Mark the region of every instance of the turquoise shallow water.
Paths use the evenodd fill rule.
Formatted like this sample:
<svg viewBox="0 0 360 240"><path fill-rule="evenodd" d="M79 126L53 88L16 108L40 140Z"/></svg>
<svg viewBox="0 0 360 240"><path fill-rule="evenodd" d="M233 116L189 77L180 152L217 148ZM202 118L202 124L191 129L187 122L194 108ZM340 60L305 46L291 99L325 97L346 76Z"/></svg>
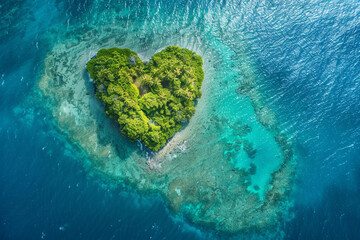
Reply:
<svg viewBox="0 0 360 240"><path fill-rule="evenodd" d="M1 239L221 239L225 238L302 239L354 239L358 237L359 166L358 162L359 106L358 66L360 45L358 40L359 4L355 1L316 1L307 2L299 1L173 1L5 1L1 4L2 18L0 22L1 30L0 104L1 164ZM118 133L117 126L105 117L102 106L91 96L92 87L84 68L87 61L100 47L129 47L145 59L168 45L177 45L191 49L203 57L206 75L196 113L186 128L179 132L160 154L154 155L141 150L137 144L129 142ZM149 170L148 160L156 166L156 170ZM230 236L223 232L236 232Z"/></svg>

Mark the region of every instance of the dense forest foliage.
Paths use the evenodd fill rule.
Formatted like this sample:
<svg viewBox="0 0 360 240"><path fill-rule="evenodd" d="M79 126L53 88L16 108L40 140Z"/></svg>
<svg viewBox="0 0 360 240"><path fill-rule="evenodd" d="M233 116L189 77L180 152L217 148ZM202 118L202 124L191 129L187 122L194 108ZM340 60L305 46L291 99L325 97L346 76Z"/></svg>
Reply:
<svg viewBox="0 0 360 240"><path fill-rule="evenodd" d="M115 48L99 50L95 58L89 61L86 68L89 72L95 86L95 97L104 104L106 114L119 123L121 132L125 136L134 141L138 140L153 151L158 151L174 133L180 129L183 123L187 122L195 112L194 100L201 97L200 89L204 76L202 65L202 58L188 49L182 49L176 46L170 46L153 56L148 62L143 62L132 50Z"/></svg>

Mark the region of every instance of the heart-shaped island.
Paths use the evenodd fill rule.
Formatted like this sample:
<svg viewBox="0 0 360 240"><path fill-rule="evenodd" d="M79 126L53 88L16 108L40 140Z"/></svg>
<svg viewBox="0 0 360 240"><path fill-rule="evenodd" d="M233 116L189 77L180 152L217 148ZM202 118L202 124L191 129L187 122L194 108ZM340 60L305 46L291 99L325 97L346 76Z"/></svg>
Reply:
<svg viewBox="0 0 360 240"><path fill-rule="evenodd" d="M182 49L176 46L170 46L160 52L155 54L149 61L144 63L135 52L128 49L111 48L98 50L96 57L88 62L86 67L95 86L95 97L105 105L105 111L108 116L118 122L120 126L121 133L132 141L138 140L151 150L158 151L176 131L180 129L183 123L187 122L195 112L195 104L194 100L201 97L200 89L204 76L201 57L188 49Z"/></svg>

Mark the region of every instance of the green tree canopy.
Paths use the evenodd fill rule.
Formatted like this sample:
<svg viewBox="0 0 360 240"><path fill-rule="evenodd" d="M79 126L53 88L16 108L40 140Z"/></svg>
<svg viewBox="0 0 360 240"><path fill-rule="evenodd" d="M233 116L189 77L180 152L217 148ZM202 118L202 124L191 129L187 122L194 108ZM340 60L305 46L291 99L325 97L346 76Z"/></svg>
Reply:
<svg viewBox="0 0 360 240"><path fill-rule="evenodd" d="M111 48L99 50L95 58L91 59L86 67L94 83L97 99L105 104L105 111L108 116L118 122L122 134L133 141L140 140L145 146L157 152L174 133L180 129L183 123L189 120L195 112L194 100L201 97L201 87L204 76L202 58L189 50L174 46L170 46L151 57L150 63L145 64L136 53L128 49Z"/></svg>

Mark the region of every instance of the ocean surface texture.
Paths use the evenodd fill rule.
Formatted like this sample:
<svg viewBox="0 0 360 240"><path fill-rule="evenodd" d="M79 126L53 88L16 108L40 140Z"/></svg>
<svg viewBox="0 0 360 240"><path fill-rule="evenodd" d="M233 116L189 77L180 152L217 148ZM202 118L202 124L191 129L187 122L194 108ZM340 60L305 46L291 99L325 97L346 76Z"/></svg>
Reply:
<svg viewBox="0 0 360 240"><path fill-rule="evenodd" d="M0 239L223 239L360 239L360 2L355 0L251 0L247 1L205 0L149 0L145 1L127 0L26 0L1 0L0 5L0 173ZM85 67L87 62L101 48L130 48L144 61L171 44L192 50L202 57L205 76L202 87L202 97L196 103L196 113L186 125L156 154L138 142L130 142L120 134L119 127L105 115L104 108L94 97L94 88Z"/></svg>

